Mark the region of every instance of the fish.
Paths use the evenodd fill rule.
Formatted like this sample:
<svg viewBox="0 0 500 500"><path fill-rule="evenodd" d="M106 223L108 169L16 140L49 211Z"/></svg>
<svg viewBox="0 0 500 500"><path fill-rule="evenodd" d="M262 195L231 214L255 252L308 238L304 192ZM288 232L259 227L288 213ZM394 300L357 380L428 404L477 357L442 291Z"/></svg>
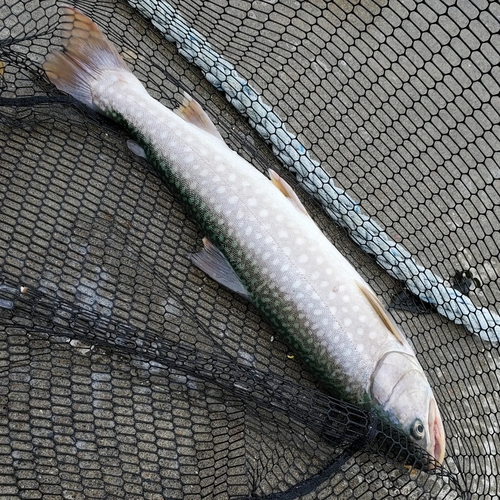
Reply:
<svg viewBox="0 0 500 500"><path fill-rule="evenodd" d="M122 125L129 133L166 184L183 204L204 232L203 249L192 257L193 263L208 275L254 304L301 358L326 389L335 397L373 411L381 421L396 427L418 448L424 449L437 464L441 464L445 456L446 437L440 412L432 389L411 345L370 286L318 227L290 185L272 169L267 177L229 147L201 106L187 94L177 110L171 110L149 95L144 86L131 71L113 44L90 18L72 7L63 7L60 25L63 48L49 51L43 65L46 75L57 88Z"/></svg>

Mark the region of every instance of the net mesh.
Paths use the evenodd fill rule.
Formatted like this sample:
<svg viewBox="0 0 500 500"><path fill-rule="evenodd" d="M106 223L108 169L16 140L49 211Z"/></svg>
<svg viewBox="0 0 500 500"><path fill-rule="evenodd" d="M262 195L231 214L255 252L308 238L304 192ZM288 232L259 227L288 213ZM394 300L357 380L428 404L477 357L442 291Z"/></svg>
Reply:
<svg viewBox="0 0 500 500"><path fill-rule="evenodd" d="M498 498L499 356L497 344L480 339L481 332L498 327L500 196L498 108L499 10L495 2L396 1L278 2L213 1L209 2L80 1L75 4L101 26L150 93L168 107L175 107L186 90L203 106L231 147L262 171L272 167L292 185L316 222L387 304L400 305L393 313L412 343L432 385L443 416L448 452L444 465L427 472L401 466L413 459L407 444L393 429L382 429L373 415L330 398L252 305L212 281L191 265L189 256L200 248L203 234L148 165L127 148L128 135L116 125L57 92L39 69L47 52L60 44L56 1L5 1L0 8L0 263L0 490L4 498L361 498ZM360 241L353 224L322 203L321 188L334 185L338 197L347 196L367 228L368 217L430 274L441 277L474 304L456 315L449 290L435 298L406 294L395 265L381 267L373 235ZM299 163L324 170L323 186L310 180L293 162L299 149ZM259 113L260 98L273 132L240 104L246 96Z"/></svg>

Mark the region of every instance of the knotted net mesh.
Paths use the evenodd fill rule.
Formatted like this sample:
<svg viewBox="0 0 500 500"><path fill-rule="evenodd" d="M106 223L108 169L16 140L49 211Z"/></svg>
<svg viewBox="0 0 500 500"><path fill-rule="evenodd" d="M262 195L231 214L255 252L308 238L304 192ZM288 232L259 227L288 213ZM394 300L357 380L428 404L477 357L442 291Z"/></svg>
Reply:
<svg viewBox="0 0 500 500"><path fill-rule="evenodd" d="M175 1L145 0L76 2L76 6L99 24L152 95L172 109L187 91L203 106L231 147L263 172L271 166L291 184L318 225L385 301L411 342L435 392L447 435L447 457L443 465L426 472L408 444L394 429L382 428L374 415L331 398L253 306L205 276L189 262L204 235L145 160L130 152L124 130L54 89L40 69L47 52L60 44L57 2L6 0L0 7L0 263L0 490L3 498L364 498L498 498L498 377L500 188L498 110L500 9L496 2L398 1Z"/></svg>

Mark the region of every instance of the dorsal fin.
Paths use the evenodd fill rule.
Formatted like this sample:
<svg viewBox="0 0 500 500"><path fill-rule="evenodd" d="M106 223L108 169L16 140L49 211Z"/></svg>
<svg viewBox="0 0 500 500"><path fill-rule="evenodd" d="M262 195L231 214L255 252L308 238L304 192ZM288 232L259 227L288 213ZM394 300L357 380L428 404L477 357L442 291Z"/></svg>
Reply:
<svg viewBox="0 0 500 500"><path fill-rule="evenodd" d="M396 338L402 345L406 344L405 338L401 332L390 317L387 312L383 305L378 298L366 285L356 282L359 289L367 299L382 321L387 328Z"/></svg>
<svg viewBox="0 0 500 500"><path fill-rule="evenodd" d="M204 130L224 142L222 137L216 127L210 119L199 103L186 93L184 93L184 98L182 103L173 112L186 121Z"/></svg>
<svg viewBox="0 0 500 500"><path fill-rule="evenodd" d="M273 170L269 168L269 176L273 184L280 190L283 195L287 197L298 210L305 214L309 216L309 214L296 194L289 184L282 178Z"/></svg>

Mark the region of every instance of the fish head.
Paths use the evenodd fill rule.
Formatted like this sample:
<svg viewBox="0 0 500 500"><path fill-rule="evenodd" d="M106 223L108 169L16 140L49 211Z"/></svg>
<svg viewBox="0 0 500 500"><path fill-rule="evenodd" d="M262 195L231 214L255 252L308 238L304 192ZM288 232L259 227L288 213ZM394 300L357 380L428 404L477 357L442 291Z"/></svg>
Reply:
<svg viewBox="0 0 500 500"><path fill-rule="evenodd" d="M425 450L439 465L443 462L445 454L445 433L441 417L432 389L422 368L413 353L396 351L392 351L387 353L380 359L372 376L371 389L372 400L376 407L380 408L382 416L399 429L409 440ZM434 464L430 463L427 467L432 468Z"/></svg>

